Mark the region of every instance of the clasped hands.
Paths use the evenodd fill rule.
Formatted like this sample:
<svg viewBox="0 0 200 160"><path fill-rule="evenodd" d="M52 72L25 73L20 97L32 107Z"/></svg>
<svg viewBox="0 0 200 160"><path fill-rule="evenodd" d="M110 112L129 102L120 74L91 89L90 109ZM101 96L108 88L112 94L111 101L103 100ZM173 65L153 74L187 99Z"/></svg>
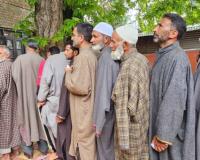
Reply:
<svg viewBox="0 0 200 160"><path fill-rule="evenodd" d="M160 140L159 140L157 136L154 136L152 141L151 146L155 151L160 152L161 152L167 149L169 145L169 144L164 142Z"/></svg>

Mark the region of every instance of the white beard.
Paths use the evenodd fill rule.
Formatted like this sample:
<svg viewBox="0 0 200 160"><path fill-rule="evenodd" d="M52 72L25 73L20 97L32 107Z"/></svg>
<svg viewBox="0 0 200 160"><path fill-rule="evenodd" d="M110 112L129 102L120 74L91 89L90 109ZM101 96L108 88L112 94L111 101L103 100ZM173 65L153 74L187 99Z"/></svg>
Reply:
<svg viewBox="0 0 200 160"><path fill-rule="evenodd" d="M121 45L117 47L116 50L111 52L111 58L114 60L120 60L122 56L124 53L123 46Z"/></svg>
<svg viewBox="0 0 200 160"><path fill-rule="evenodd" d="M92 49L95 51L99 51L98 52L104 47L104 44L101 43L101 44L92 45Z"/></svg>

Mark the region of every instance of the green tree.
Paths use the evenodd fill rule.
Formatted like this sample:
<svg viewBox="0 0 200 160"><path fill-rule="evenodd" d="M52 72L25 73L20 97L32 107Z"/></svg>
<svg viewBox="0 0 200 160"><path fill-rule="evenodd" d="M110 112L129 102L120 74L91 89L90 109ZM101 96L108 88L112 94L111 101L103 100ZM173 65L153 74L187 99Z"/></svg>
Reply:
<svg viewBox="0 0 200 160"><path fill-rule="evenodd" d="M137 14L136 18L139 28L141 32L152 32L152 30L164 13L172 12L177 13L184 17L188 25L192 25L200 23L200 0L25 0L32 8L32 13L23 20L19 22L16 26L16 30L21 30L28 36L38 40L39 44L43 47L49 44L54 44L58 42L63 41L64 37L70 36L72 27L79 22L89 22L94 25L100 21L104 21L110 23L115 27L119 25L128 22L126 21L132 17L125 14L131 9L135 10Z"/></svg>
<svg viewBox="0 0 200 160"><path fill-rule="evenodd" d="M186 19L187 25L192 25L200 23L200 0L138 0L134 2L136 7L135 9L138 11L137 21L138 21L140 28L141 31L146 32L151 32L154 27L157 23L164 13L168 13L170 12L177 13Z"/></svg>
<svg viewBox="0 0 200 160"><path fill-rule="evenodd" d="M23 20L19 22L16 26L16 30L22 30L26 35L35 39L39 42L40 46L43 47L49 44L54 44L63 40L65 37L70 36L72 27L79 22L89 22L95 25L98 22L103 21L108 22L115 26L126 22L127 18L125 15L129 9L129 8L133 7L134 3L129 0L69 0L26 0L27 3L32 7L32 11L29 16L28 16Z"/></svg>

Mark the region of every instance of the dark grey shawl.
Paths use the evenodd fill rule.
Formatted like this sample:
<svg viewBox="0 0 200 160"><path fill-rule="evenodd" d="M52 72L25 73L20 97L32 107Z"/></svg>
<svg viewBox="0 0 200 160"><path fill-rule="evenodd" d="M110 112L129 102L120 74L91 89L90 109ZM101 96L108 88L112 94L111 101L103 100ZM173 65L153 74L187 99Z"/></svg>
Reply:
<svg viewBox="0 0 200 160"><path fill-rule="evenodd" d="M195 91L195 97L196 113L196 159L199 160L200 158L200 64L198 64L197 69L194 75Z"/></svg>
<svg viewBox="0 0 200 160"><path fill-rule="evenodd" d="M150 147L150 156L151 160L170 160L174 159L179 160L195 160L195 116L194 93L194 85L191 67L187 56L180 46L178 42L177 42L172 45L165 48L159 50L157 54L158 58L153 68L151 73L150 96L150 127L149 131L151 143L153 136L157 135L161 139L172 143L173 145L168 147L168 149L160 153L157 152Z"/></svg>

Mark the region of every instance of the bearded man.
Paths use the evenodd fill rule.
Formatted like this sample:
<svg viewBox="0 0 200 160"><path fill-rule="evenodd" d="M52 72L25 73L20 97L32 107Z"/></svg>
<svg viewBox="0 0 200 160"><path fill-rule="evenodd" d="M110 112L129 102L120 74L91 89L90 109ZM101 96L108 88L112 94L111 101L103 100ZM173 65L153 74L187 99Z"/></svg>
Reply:
<svg viewBox="0 0 200 160"><path fill-rule="evenodd" d="M111 41L111 37L113 32L113 27L109 24L104 22L100 22L93 29L91 42L93 43L92 48L99 53L99 58L98 62L96 79L95 98L93 117L93 121L95 129L96 134L97 146L97 160L115 160L114 147L114 128L115 118L114 105L111 99L111 95L119 70L119 62L112 59L111 54L111 49L109 45Z"/></svg>
<svg viewBox="0 0 200 160"><path fill-rule="evenodd" d="M116 29L112 35L111 47L113 52L111 53L113 58L121 59L120 69L113 91L112 95L112 99L114 103L114 107L116 112L116 129L117 159L122 160L147 160L149 157L148 152L147 133L149 121L149 73L148 60L142 54L138 53L136 49L136 45L138 38L138 31L132 24L128 24L120 27Z"/></svg>

